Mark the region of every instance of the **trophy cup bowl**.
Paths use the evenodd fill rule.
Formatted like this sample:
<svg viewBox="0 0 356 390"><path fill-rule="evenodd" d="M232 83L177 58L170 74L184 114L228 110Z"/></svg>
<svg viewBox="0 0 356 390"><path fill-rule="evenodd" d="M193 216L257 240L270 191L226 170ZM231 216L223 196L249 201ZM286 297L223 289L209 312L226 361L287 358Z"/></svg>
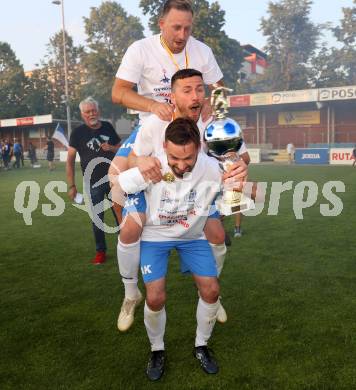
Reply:
<svg viewBox="0 0 356 390"><path fill-rule="evenodd" d="M232 152L238 152L241 146L243 141L242 136L242 131L240 127L237 122L230 118L225 118L216 120L209 124L205 131L205 140L208 147L210 153L215 157L219 159L228 154Z"/></svg>

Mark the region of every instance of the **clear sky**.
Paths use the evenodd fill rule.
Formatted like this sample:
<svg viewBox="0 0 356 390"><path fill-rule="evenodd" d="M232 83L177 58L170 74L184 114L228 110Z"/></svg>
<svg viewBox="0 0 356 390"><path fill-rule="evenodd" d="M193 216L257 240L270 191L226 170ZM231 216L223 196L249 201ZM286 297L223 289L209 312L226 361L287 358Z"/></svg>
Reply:
<svg viewBox="0 0 356 390"><path fill-rule="evenodd" d="M46 45L53 34L61 29L60 7L53 4L51 0L0 0L1 9L0 16L0 40L9 43L26 70L31 70L44 57L46 50ZM249 43L259 48L263 48L265 41L264 37L259 31L261 17L266 15L268 0L219 0L221 7L226 13L226 21L225 30L230 37L236 39L242 44ZM98 7L103 0L64 0L66 29L74 39L75 44L84 43L85 37L83 26L83 16L89 16L90 7ZM342 16L341 7L352 7L352 0L314 0L311 17L314 22L321 23L329 21L336 25ZM138 4L140 0L121 0L118 1L129 14L139 16L146 30L146 35L150 34L147 25L147 18L143 16ZM325 40L331 39L329 35Z"/></svg>

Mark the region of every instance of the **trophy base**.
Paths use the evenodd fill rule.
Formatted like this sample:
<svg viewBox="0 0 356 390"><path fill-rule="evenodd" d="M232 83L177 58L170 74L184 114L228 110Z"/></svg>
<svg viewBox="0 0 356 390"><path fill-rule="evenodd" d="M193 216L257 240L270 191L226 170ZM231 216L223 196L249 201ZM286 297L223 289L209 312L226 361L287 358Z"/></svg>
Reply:
<svg viewBox="0 0 356 390"><path fill-rule="evenodd" d="M243 196L240 200L239 202L229 203L228 203L222 198L216 200L215 204L218 211L223 215L228 216L256 208L253 200L247 197Z"/></svg>

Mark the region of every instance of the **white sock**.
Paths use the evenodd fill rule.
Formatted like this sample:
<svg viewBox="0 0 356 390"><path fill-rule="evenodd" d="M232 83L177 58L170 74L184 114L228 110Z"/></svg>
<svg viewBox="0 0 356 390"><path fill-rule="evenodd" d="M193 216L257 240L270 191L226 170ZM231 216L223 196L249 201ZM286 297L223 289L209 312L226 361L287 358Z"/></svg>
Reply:
<svg viewBox="0 0 356 390"><path fill-rule="evenodd" d="M223 268L225 257L227 250L225 243L221 244L215 244L209 243L211 248L213 252L214 257L216 262L218 277L219 277Z"/></svg>
<svg viewBox="0 0 356 390"><path fill-rule="evenodd" d="M123 244L119 237L117 247L117 254L119 269L125 288L125 298L132 299L130 300L136 299L139 294L139 291L137 286L138 278L138 274L140 259L140 240L134 243L130 244Z"/></svg>
<svg viewBox="0 0 356 390"><path fill-rule="evenodd" d="M197 319L197 326L195 343L195 347L207 345L207 343L211 336L216 320L216 316L220 303L219 299L218 301L212 304L210 304L202 300L202 298L199 298L196 315Z"/></svg>
<svg viewBox="0 0 356 390"><path fill-rule="evenodd" d="M146 329L151 345L151 351L164 350L164 338L166 322L166 312L164 307L159 311L154 311L149 308L146 301L145 303L144 310L144 322Z"/></svg>

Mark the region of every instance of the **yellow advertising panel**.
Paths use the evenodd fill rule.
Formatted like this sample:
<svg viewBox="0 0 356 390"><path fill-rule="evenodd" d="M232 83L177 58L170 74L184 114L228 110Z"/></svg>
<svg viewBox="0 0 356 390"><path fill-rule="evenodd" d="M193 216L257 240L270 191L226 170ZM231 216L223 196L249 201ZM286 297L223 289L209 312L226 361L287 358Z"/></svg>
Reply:
<svg viewBox="0 0 356 390"><path fill-rule="evenodd" d="M250 104L251 106L268 105L272 104L272 94L270 93L259 93L257 94L251 94L250 97Z"/></svg>
<svg viewBox="0 0 356 390"><path fill-rule="evenodd" d="M280 112L278 118L278 124L281 125L307 125L320 124L320 111L290 111L286 112Z"/></svg>

